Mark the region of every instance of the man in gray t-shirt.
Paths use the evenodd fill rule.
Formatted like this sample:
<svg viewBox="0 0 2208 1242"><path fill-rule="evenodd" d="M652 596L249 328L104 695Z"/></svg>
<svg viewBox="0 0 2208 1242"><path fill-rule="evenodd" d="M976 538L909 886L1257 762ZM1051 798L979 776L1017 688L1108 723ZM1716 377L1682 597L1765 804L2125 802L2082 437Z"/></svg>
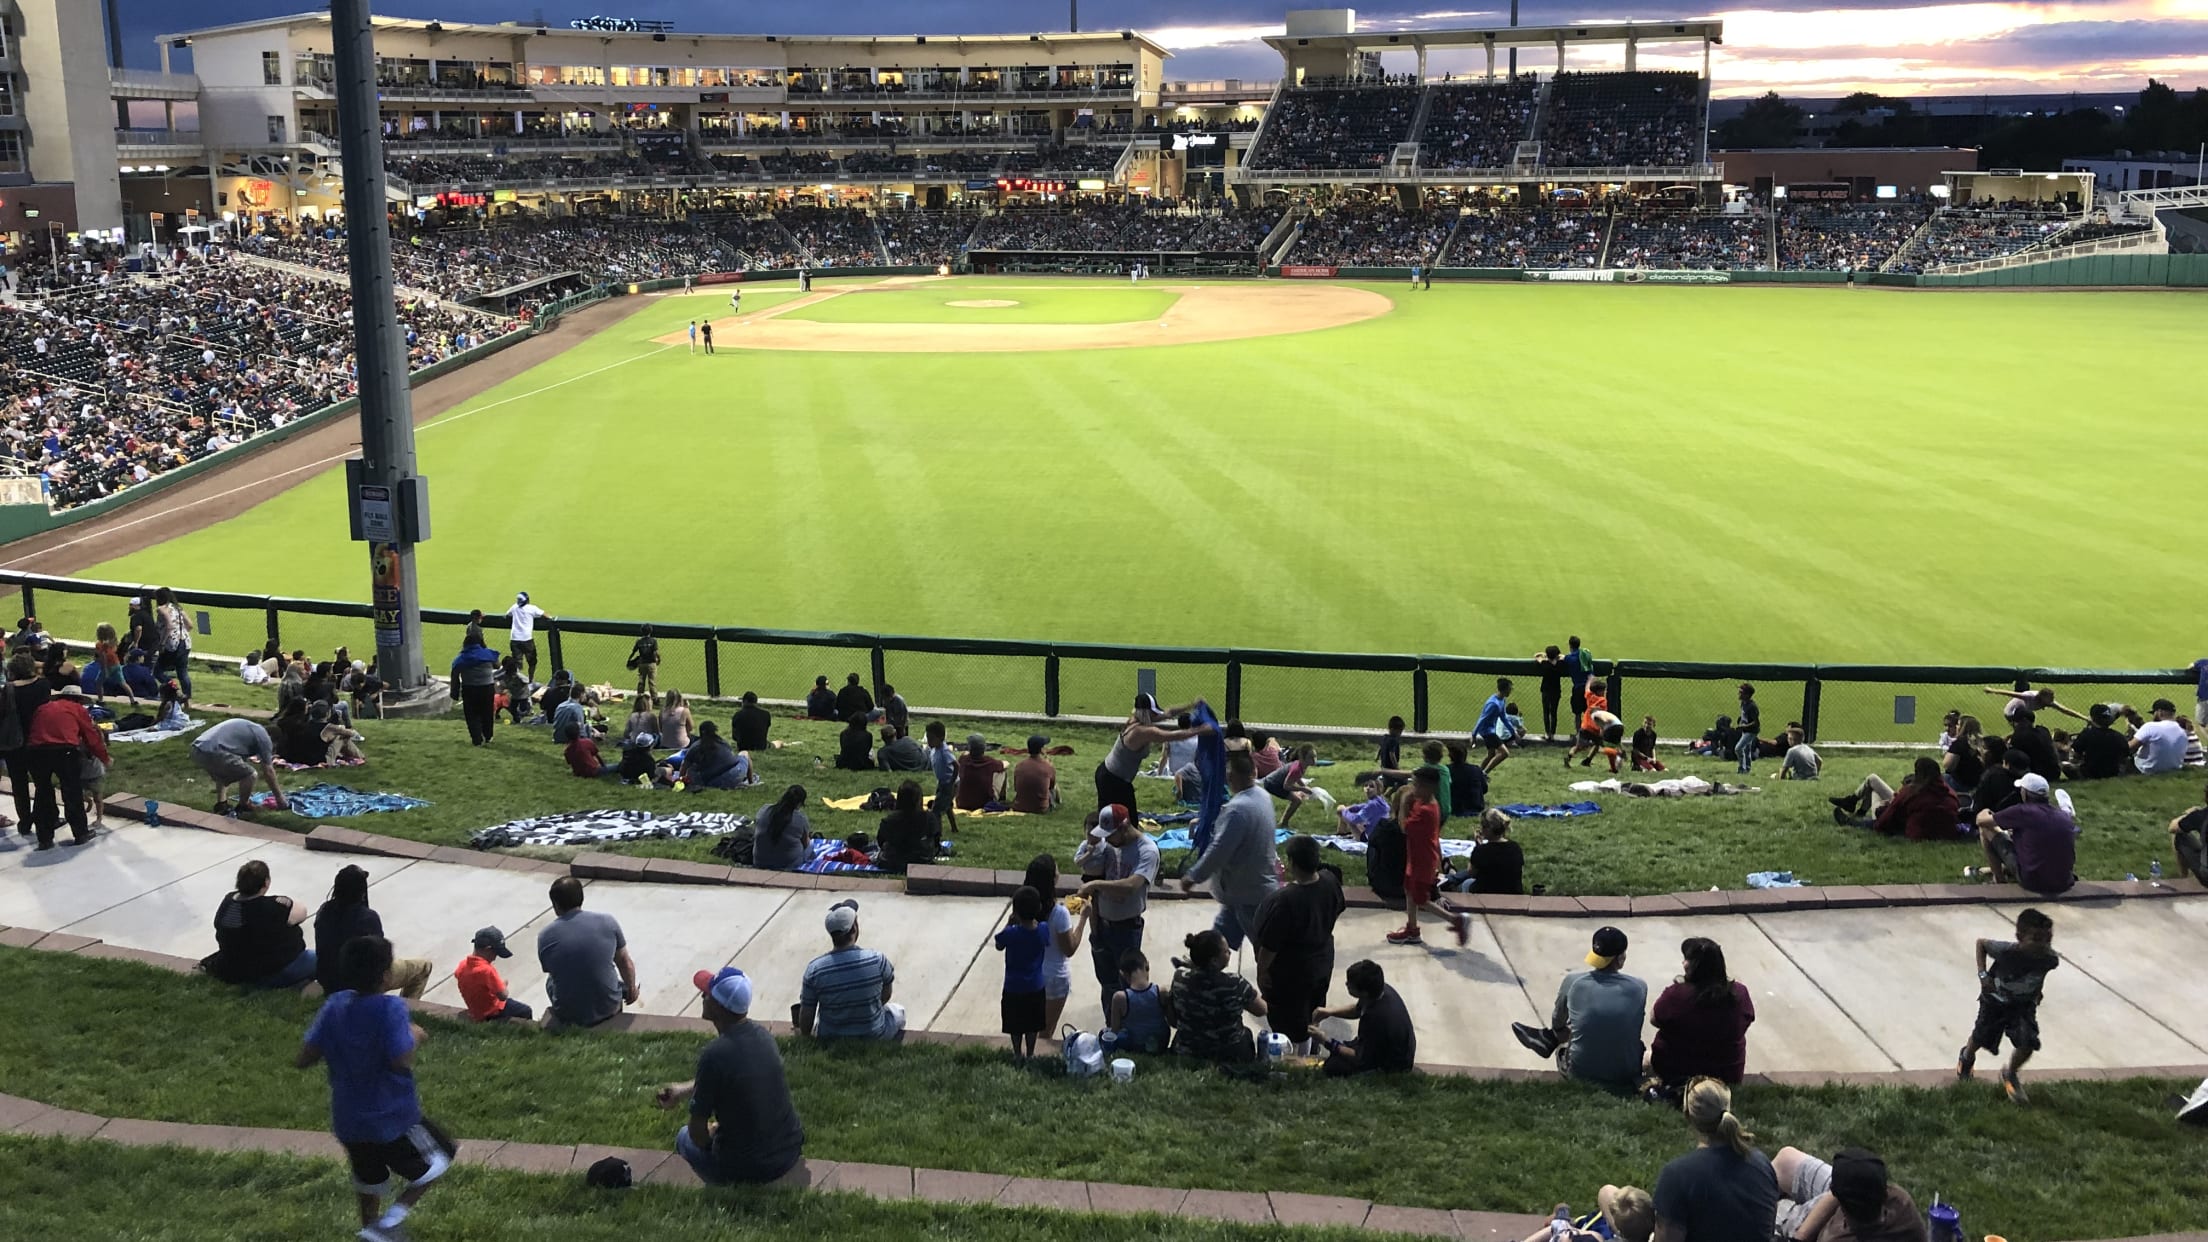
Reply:
<svg viewBox="0 0 2208 1242"><path fill-rule="evenodd" d="M582 910L583 890L580 881L565 876L551 884L551 897L555 919L540 931L537 946L540 965L546 974L550 1002L546 1025L593 1027L620 1013L624 1004L634 1004L638 997L635 968L618 922L606 914Z"/></svg>
<svg viewBox="0 0 2208 1242"><path fill-rule="evenodd" d="M1273 797L1255 783L1253 756L1244 749L1227 755L1226 778L1233 795L1224 803L1208 848L1185 873L1180 883L1183 892L1208 879L1221 908L1213 926L1224 936L1230 949L1239 950L1263 900L1279 887Z"/></svg>
<svg viewBox="0 0 2208 1242"><path fill-rule="evenodd" d="M234 807L242 813L247 809L257 771L266 781L274 797L275 809L284 810L287 804L273 764L273 742L265 727L249 718L229 718L210 726L191 743L191 759L214 782L215 812L221 815ZM224 788L233 785L238 788L235 805L223 799Z"/></svg>
<svg viewBox="0 0 2208 1242"><path fill-rule="evenodd" d="M1614 926L1597 929L1585 961L1591 969L1569 973L1560 985L1547 1029L1515 1022L1511 1029L1521 1044L1542 1057L1554 1056L1560 1074L1625 1093L1638 1087L1643 1061L1642 1028L1646 1011L1646 982L1623 972L1628 937Z"/></svg>
<svg viewBox="0 0 2208 1242"><path fill-rule="evenodd" d="M1114 803L1093 813L1090 832L1076 851L1075 862L1085 880L1076 895L1094 905L1089 937L1093 971L1102 990L1100 1005L1108 1013L1110 996L1123 987L1118 961L1124 952L1141 950L1148 891L1159 879L1160 857L1155 843L1139 829L1128 806Z"/></svg>

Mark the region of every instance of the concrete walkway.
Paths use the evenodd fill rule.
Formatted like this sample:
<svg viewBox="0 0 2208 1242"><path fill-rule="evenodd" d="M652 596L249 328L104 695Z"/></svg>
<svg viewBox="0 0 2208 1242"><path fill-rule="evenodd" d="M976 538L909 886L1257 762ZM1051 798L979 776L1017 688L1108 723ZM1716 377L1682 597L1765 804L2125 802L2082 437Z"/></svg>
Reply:
<svg viewBox="0 0 2208 1242"><path fill-rule="evenodd" d="M1368 956L1381 963L1412 1009L1423 1063L1533 1071L1543 1067L1510 1038L1509 1022L1545 1020L1558 978L1578 963L1595 925L1615 921L1633 938L1629 969L1659 987L1678 972L1677 943L1690 934L1723 944L1733 975L1753 991L1759 1018L1750 1035L1749 1070L1785 1082L1895 1075L1930 1082L1949 1071L1975 1011L1971 940L2008 934L2015 906L1840 909L1764 914L1575 918L1475 915L1471 944L1461 950L1436 927L1425 949L1388 946L1382 936L1401 921L1395 911L1350 909L1336 927L1340 966ZM427 860L311 853L286 834L279 840L126 824L87 847L35 853L11 833L0 845L0 925L100 939L110 945L193 958L212 952L212 915L242 862L255 857L269 864L276 892L319 905L337 868L354 863L371 873L371 899L400 954L432 960L437 978L425 1000L457 1004L451 973L480 925L504 928L517 954L502 966L516 996L541 1008L545 990L532 945L549 916L549 864L516 863L510 871ZM2130 900L2050 904L2065 965L2049 981L2037 1073L2159 1069L2202 1075L2208 1062L2208 975L2166 966L2208 932L2208 901ZM696 1017L692 972L733 962L757 980L760 1017L787 1016L804 964L828 946L820 919L839 894L801 889L592 881L585 904L621 920L640 973L639 1013ZM915 1030L995 1038L1003 969L989 942L1008 911L1003 899L862 892L862 941L887 953L897 967L897 994ZM1215 908L1208 900L1152 903L1145 946L1160 971L1188 933L1209 926ZM1099 996L1083 953L1064 1020L1086 1030L1100 1026ZM1238 967L1253 975L1253 956L1245 950Z"/></svg>

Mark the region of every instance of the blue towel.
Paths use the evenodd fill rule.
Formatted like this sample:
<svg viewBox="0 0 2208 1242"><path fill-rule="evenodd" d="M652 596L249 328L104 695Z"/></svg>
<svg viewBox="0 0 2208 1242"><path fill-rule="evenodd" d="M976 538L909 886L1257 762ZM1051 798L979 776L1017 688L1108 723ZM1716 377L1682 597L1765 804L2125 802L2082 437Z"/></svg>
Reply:
<svg viewBox="0 0 2208 1242"><path fill-rule="evenodd" d="M426 801L390 793L364 793L342 786L325 783L316 783L288 794L289 809L296 815L315 819L345 817L373 813L401 811L429 805ZM252 797L252 805L257 809L271 809L274 805L274 794L265 791Z"/></svg>
<svg viewBox="0 0 2208 1242"><path fill-rule="evenodd" d="M1761 889L1803 887L1804 883L1794 877L1791 871L1754 872L1746 876L1750 888Z"/></svg>
<svg viewBox="0 0 2208 1242"><path fill-rule="evenodd" d="M1599 814L1602 809L1598 803L1590 801L1581 801L1552 805L1530 804L1506 804L1498 808L1514 818L1563 818Z"/></svg>
<svg viewBox="0 0 2208 1242"><path fill-rule="evenodd" d="M818 874L846 874L879 875L886 874L876 867L844 862L830 861L827 856L841 852L844 848L842 840L816 839L810 841L811 857L793 869L799 872Z"/></svg>
<svg viewBox="0 0 2208 1242"><path fill-rule="evenodd" d="M1153 835L1152 840L1160 851L1194 849L1194 837L1190 830L1182 828L1174 828ZM1294 834L1287 829L1276 829L1276 846L1284 843Z"/></svg>
<svg viewBox="0 0 2208 1242"><path fill-rule="evenodd" d="M1199 855L1208 848L1216 822L1224 803L1225 747L1218 721L1206 703L1198 701L1194 707L1193 718L1197 726L1205 730L1197 736L1197 754L1195 765L1198 769L1201 797L1196 826L1192 835L1193 846Z"/></svg>

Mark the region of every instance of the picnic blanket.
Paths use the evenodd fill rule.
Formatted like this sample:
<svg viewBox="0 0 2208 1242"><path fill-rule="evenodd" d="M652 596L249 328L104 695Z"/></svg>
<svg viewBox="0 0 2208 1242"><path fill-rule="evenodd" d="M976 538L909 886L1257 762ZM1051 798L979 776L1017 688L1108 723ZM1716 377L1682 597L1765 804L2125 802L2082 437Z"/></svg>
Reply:
<svg viewBox="0 0 2208 1242"><path fill-rule="evenodd" d="M1568 787L1574 792L1595 792L1622 793L1637 797L1676 797L1730 795L1759 792L1761 788L1721 782L1714 784L1695 776L1689 776L1652 782L1621 782L1615 777L1600 782L1588 781L1575 782Z"/></svg>
<svg viewBox="0 0 2208 1242"><path fill-rule="evenodd" d="M365 814L403 811L431 804L426 801L392 793L357 791L344 786L320 782L289 793L287 800L292 814L315 819L345 817ZM273 809L275 804L274 792L264 791L251 796L250 804L257 809Z"/></svg>
<svg viewBox="0 0 2208 1242"><path fill-rule="evenodd" d="M639 809L603 809L560 813L517 820L479 830L468 839L472 848L483 849L519 846L579 845L640 840L725 836L753 822L749 815L715 812L686 812L667 814Z"/></svg>
<svg viewBox="0 0 2208 1242"><path fill-rule="evenodd" d="M334 768L363 766L367 762L364 758L358 759L341 759L334 763L300 764L276 757L272 762L277 769L288 771L308 771Z"/></svg>
<svg viewBox="0 0 2208 1242"><path fill-rule="evenodd" d="M1601 805L1588 800L1558 804L1528 804L1520 803L1504 804L1497 808L1514 818L1567 818L1601 813Z"/></svg>
<svg viewBox="0 0 2208 1242"><path fill-rule="evenodd" d="M164 728L147 728L115 732L108 735L106 739L109 743L153 743L188 734L204 727L207 721L187 719L172 727Z"/></svg>
<svg viewBox="0 0 2208 1242"><path fill-rule="evenodd" d="M1361 856L1367 853L1367 843L1354 838L1329 836L1318 838L1322 848L1335 850L1354 856ZM1469 857L1475 844L1472 840L1444 838L1440 841L1443 857Z"/></svg>
<svg viewBox="0 0 2208 1242"><path fill-rule="evenodd" d="M1746 877L1749 887L1758 889L1781 888L1796 888L1805 886L1804 882L1796 878L1791 871L1771 871L1751 873Z"/></svg>
<svg viewBox="0 0 2208 1242"><path fill-rule="evenodd" d="M1217 819L1223 808L1225 797L1225 776L1226 760L1224 742L1219 723L1208 704L1200 700L1192 707L1193 722L1204 730L1196 736L1197 752L1195 761L1200 787L1198 819L1191 837L1198 854L1208 848Z"/></svg>
<svg viewBox="0 0 2208 1242"><path fill-rule="evenodd" d="M844 862L830 861L830 856L841 852L844 848L843 841L817 838L810 841L811 858L792 869L799 872L818 874L841 874L880 875L887 874L877 867Z"/></svg>

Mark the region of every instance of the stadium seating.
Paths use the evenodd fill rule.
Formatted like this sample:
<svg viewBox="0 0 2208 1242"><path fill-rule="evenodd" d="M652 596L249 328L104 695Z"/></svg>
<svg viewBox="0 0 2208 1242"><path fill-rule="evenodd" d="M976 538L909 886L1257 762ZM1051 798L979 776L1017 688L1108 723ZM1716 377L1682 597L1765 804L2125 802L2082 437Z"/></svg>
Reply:
<svg viewBox="0 0 2208 1242"><path fill-rule="evenodd" d="M1781 270L1879 270L1929 217L1929 207L1898 202L1789 204L1778 215L1779 266Z"/></svg>
<svg viewBox="0 0 2208 1242"><path fill-rule="evenodd" d="M1705 148L1707 110L1701 78L1690 71L1638 71L1634 72L1558 73L1552 81L1542 120L1543 163L1553 167L1677 166L1700 162Z"/></svg>
<svg viewBox="0 0 2208 1242"><path fill-rule="evenodd" d="M1340 205L1306 218L1283 261L1299 265L1348 266L1402 266L1433 261L1456 221L1455 215L1406 211L1391 201Z"/></svg>
<svg viewBox="0 0 2208 1242"><path fill-rule="evenodd" d="M1608 267L1659 270L1695 269L1699 270L1766 269L1770 267L1765 218L1759 215L1717 214L1650 210L1620 214L1614 223L1607 261Z"/></svg>
<svg viewBox="0 0 2208 1242"><path fill-rule="evenodd" d="M1259 134L1248 163L1251 168L1272 170L1367 169L1382 166L1397 144L1406 141L1420 104L1421 88L1414 85L1377 85L1328 88L1298 88L1282 92Z"/></svg>
<svg viewBox="0 0 2208 1242"><path fill-rule="evenodd" d="M1529 137L1538 93L1538 81L1529 74L1497 83L1444 84L1432 86L1425 119L1418 136L1420 166L1435 169L1499 168L1511 165L1518 144Z"/></svg>
<svg viewBox="0 0 2208 1242"><path fill-rule="evenodd" d="M824 266L869 266L879 264L880 248L870 215L862 209L807 206L778 208L773 218L809 254L814 264Z"/></svg>
<svg viewBox="0 0 2208 1242"><path fill-rule="evenodd" d="M895 265L937 265L953 261L963 249L981 218L977 212L936 210L884 211L875 220L887 249L886 262Z"/></svg>
<svg viewBox="0 0 2208 1242"><path fill-rule="evenodd" d="M1464 215L1440 264L1449 267L1512 268L1542 270L1594 267L1599 260L1608 217L1587 211L1500 209Z"/></svg>
<svg viewBox="0 0 2208 1242"><path fill-rule="evenodd" d="M1085 204L1072 208L1011 209L985 218L973 236L972 249L986 251L1065 251L1134 253L1193 250L1193 241L1206 220L1202 216L1164 211L1136 200L1111 204Z"/></svg>
<svg viewBox="0 0 2208 1242"><path fill-rule="evenodd" d="M175 274L152 280L109 278L48 296L37 304L0 306L0 453L23 469L47 474L57 509L99 499L351 395L354 387L350 292L344 285L239 259L188 260ZM426 299L407 299L399 307L411 365L417 370L521 326Z"/></svg>
<svg viewBox="0 0 2208 1242"><path fill-rule="evenodd" d="M2043 242L2064 229L2063 218L2046 212L1972 208L1951 208L1935 214L1928 223L1891 262L1886 270L1907 273L1920 273L1933 268L2013 254Z"/></svg>

